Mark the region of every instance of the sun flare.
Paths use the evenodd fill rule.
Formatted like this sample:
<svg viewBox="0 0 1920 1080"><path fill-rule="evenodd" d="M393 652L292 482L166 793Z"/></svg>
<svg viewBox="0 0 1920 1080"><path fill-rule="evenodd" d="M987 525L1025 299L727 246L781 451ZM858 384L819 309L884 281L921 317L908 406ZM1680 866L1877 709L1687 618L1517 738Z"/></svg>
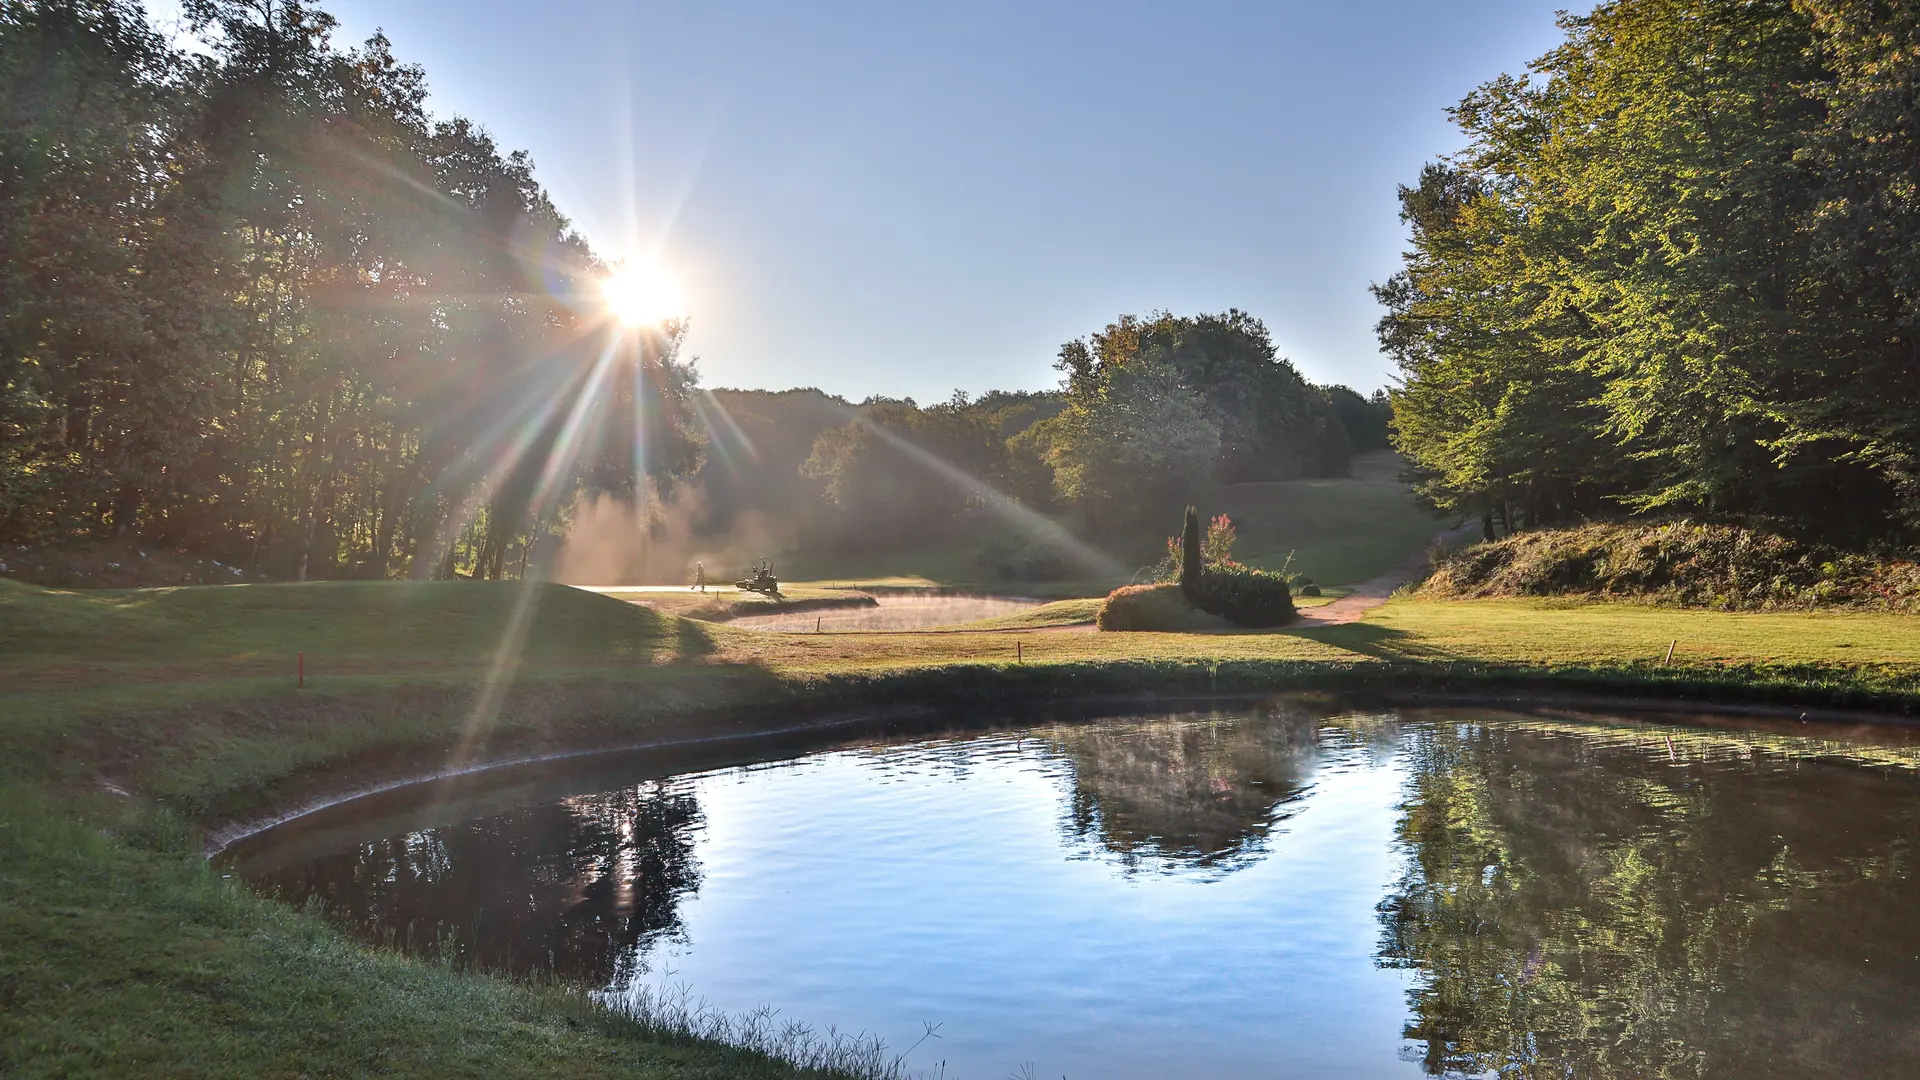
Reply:
<svg viewBox="0 0 1920 1080"><path fill-rule="evenodd" d="M610 315L625 326L634 327L657 324L682 315L684 298L676 282L659 266L629 263L616 268L600 282L601 297Z"/></svg>

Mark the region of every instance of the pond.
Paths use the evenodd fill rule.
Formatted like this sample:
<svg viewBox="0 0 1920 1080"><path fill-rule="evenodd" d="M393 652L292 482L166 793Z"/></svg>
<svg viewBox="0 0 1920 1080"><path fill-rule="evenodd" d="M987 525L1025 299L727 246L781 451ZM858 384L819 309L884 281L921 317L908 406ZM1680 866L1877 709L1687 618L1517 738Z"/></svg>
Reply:
<svg viewBox="0 0 1920 1080"><path fill-rule="evenodd" d="M879 595L874 606L807 611L791 613L741 616L730 620L727 625L765 631L801 632L896 631L948 626L1014 614L1041 605L1039 600L1003 597Z"/></svg>
<svg viewBox="0 0 1920 1080"><path fill-rule="evenodd" d="M1540 1076L1810 1077L1920 1074L1920 747L1904 728L1835 731L1794 723L1641 720L1455 708L1356 712L1325 703L1281 701L1215 710L1039 723L969 734L868 741L747 767L701 767L697 760L590 759L501 789L341 808L259 835L225 857L252 886L299 904L313 899L368 939L415 947L450 934L470 961L496 970L547 970L618 996L682 986L730 1012L771 1005L784 1017L882 1036L919 1072L948 1078Z"/></svg>

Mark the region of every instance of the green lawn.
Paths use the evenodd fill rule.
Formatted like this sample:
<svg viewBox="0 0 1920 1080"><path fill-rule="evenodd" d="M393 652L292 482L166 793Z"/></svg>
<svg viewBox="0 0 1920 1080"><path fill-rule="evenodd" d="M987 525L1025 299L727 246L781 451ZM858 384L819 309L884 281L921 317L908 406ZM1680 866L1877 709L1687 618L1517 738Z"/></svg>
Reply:
<svg viewBox="0 0 1920 1080"><path fill-rule="evenodd" d="M1748 614L1597 603L1395 600L1357 623L1266 632L1142 633L1049 632L1048 627L1085 618L1095 601L1066 601L950 633L772 634L695 621L561 586L466 582L264 585L67 593L0 584L0 1063L5 1076L302 1074L731 1076L786 1075L764 1060L707 1044L669 1044L563 990L530 988L353 946L315 919L246 895L213 875L198 854L202 830L357 784L528 753L760 730L838 711L925 710L940 718L1092 694L1319 689L1556 689L1740 697L1920 710L1920 617L1876 614ZM308 686L295 686L294 655L307 654Z"/></svg>
<svg viewBox="0 0 1920 1080"><path fill-rule="evenodd" d="M1669 645L1674 647L1673 664L1681 667L1738 664L1773 665L1825 665L1849 668L1920 667L1920 616L1885 613L1830 612L1751 613L1653 607L1634 604L1545 600L1395 600L1364 621L1385 645L1411 658L1558 665L1664 661Z"/></svg>
<svg viewBox="0 0 1920 1080"><path fill-rule="evenodd" d="M1354 584L1384 573L1423 551L1437 534L1453 523L1418 507L1409 489L1396 478L1402 459L1388 451L1356 457L1353 477L1234 485L1224 488L1218 500L1200 507L1207 516L1225 512L1236 524L1239 559L1262 569L1280 569L1294 553L1288 571L1302 573L1323 584Z"/></svg>

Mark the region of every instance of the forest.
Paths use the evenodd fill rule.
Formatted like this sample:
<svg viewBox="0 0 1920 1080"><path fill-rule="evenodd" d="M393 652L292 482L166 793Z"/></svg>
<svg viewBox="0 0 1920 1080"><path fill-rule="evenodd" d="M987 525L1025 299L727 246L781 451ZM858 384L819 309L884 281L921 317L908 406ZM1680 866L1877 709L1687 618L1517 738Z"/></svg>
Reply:
<svg viewBox="0 0 1920 1080"><path fill-rule="evenodd" d="M707 539L757 522L754 538L868 550L921 543L966 513L1002 501L1065 517L1088 534L1152 548L1197 485L1342 474L1352 453L1386 445L1386 400L1305 381L1250 314L1128 316L1059 350L1060 391L986 394L929 405L875 397L856 404L814 391L703 391L681 319L636 332L616 325L595 290L609 267L552 204L526 154L502 150L478 122L428 112L426 73L396 57L384 36L342 48L330 15L298 0L189 0L183 12L205 50L187 50L158 33L131 0L0 0L0 542L45 548L114 539L207 556L270 578L504 577L550 568L561 539L588 513Z"/></svg>
<svg viewBox="0 0 1920 1080"><path fill-rule="evenodd" d="M1484 83L1453 110L1465 148L1428 165L1399 198L1412 237L1401 271L1374 290L1387 309L1378 336L1402 372L1393 396L1395 442L1417 467L1423 493L1439 506L1482 517L1484 535L1593 517L1676 514L1735 520L1848 545L1911 541L1920 517L1920 113L1920 12L1911 5L1848 0L1622 0L1562 18L1565 40L1522 75Z"/></svg>

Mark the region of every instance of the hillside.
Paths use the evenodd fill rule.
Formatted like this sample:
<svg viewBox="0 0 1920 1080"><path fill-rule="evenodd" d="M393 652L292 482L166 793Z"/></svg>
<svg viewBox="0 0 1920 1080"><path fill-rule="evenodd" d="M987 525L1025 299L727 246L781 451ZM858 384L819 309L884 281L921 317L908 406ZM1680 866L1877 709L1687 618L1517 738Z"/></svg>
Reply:
<svg viewBox="0 0 1920 1080"><path fill-rule="evenodd" d="M1653 522L1594 523L1572 528L1530 531L1464 549L1441 562L1421 590L1427 596L1469 599L1538 596L1620 599L1728 610L1847 608L1906 611L1920 610L1920 566L1911 553L1850 551L1750 526L1679 519Z"/></svg>

